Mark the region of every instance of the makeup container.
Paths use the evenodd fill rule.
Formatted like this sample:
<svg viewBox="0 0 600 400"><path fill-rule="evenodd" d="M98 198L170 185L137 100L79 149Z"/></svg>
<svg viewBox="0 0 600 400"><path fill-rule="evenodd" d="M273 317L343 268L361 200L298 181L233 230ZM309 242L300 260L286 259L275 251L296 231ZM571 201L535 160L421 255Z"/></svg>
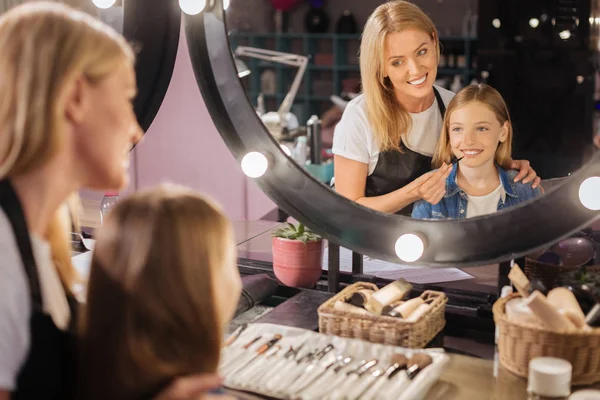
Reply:
<svg viewBox="0 0 600 400"><path fill-rule="evenodd" d="M376 291L365 289L354 292L348 301L349 305L350 304L357 307L365 307L365 306L371 299L372 294Z"/></svg>
<svg viewBox="0 0 600 400"><path fill-rule="evenodd" d="M558 309L560 313L569 319L575 326L575 327L580 329L585 326L585 316L577 300L572 292L566 288L560 287L553 289L548 293L547 298L548 302Z"/></svg>
<svg viewBox="0 0 600 400"><path fill-rule="evenodd" d="M568 332L576 329L575 325L567 318L562 314L546 299L544 295L537 291L534 291L527 299L526 304L541 321L551 329L557 332Z"/></svg>
<svg viewBox="0 0 600 400"><path fill-rule="evenodd" d="M367 305L369 310L376 314L381 315L384 307L403 299L412 289L412 285L403 279L401 279L391 283L371 295L371 300Z"/></svg>
<svg viewBox="0 0 600 400"><path fill-rule="evenodd" d="M529 364L529 371L527 393L528 391L528 400L566 400L570 394L572 367L568 361L559 358L549 357L539 357L531 360Z"/></svg>

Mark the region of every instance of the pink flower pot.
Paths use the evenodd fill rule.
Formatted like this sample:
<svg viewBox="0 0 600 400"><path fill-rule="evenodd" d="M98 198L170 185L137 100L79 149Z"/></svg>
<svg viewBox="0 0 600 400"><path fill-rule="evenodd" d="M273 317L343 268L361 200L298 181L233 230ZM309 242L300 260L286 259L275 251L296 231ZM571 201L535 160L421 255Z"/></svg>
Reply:
<svg viewBox="0 0 600 400"><path fill-rule="evenodd" d="M279 281L288 286L309 288L314 287L321 275L321 271L323 247L322 239L312 242L303 243L302 241L273 237L272 240L273 264L273 268L275 275Z"/></svg>

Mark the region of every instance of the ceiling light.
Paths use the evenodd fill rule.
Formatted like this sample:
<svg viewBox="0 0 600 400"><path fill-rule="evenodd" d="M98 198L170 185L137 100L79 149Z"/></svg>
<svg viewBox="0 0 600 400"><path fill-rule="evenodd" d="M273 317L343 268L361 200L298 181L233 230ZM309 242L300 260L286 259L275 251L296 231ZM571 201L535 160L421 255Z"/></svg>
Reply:
<svg viewBox="0 0 600 400"><path fill-rule="evenodd" d="M537 28L539 25L540 21L536 18L531 18L529 21L529 25L533 28Z"/></svg>
<svg viewBox="0 0 600 400"><path fill-rule="evenodd" d="M559 37L564 40L565 40L569 39L571 35L570 31L566 30L564 30L559 33Z"/></svg>
<svg viewBox="0 0 600 400"><path fill-rule="evenodd" d="M397 255L402 261L409 262L413 262L419 259L423 254L425 247L423 240L416 234L404 234L398 238L395 244L395 251Z"/></svg>
<svg viewBox="0 0 600 400"><path fill-rule="evenodd" d="M492 25L496 28L500 28L501 26L501 21L497 18L492 21Z"/></svg>
<svg viewBox="0 0 600 400"><path fill-rule="evenodd" d="M259 152L248 152L243 158L241 162L241 167L244 174L251 178L256 178L260 177L266 173L268 166L268 160L266 156Z"/></svg>

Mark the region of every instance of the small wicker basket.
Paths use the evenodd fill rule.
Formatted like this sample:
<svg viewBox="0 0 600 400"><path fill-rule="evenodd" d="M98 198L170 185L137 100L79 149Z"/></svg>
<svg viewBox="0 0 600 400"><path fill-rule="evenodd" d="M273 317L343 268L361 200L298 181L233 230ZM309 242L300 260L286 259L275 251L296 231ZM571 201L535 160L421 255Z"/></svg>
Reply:
<svg viewBox="0 0 600 400"><path fill-rule="evenodd" d="M370 342L400 346L408 348L423 348L445 327L445 306L448 297L442 292L426 290L420 295L432 308L419 319L413 322L409 322L399 318L385 316L356 314L338 310L333 307L336 301L346 299L355 292L362 289L378 290L377 285L364 282L357 282L347 287L323 304L318 308L319 322L319 332L327 334L366 340Z"/></svg>
<svg viewBox="0 0 600 400"><path fill-rule="evenodd" d="M513 294L504 298L497 300L493 306L493 313L495 322L498 329L498 345L499 359L502 366L513 373L524 378L528 378L528 368L530 360L537 357L555 357L564 359L572 363L572 385L586 385L595 383L600 381L600 328L595 328L590 330L571 333L560 333L549 330L543 327L509 321L505 312L505 304L510 300L521 295Z"/></svg>

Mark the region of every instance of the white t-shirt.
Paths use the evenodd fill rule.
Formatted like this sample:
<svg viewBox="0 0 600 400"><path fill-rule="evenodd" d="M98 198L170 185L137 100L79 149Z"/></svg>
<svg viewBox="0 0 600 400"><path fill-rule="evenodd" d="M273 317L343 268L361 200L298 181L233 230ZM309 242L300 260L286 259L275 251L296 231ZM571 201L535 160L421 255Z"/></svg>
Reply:
<svg viewBox="0 0 600 400"><path fill-rule="evenodd" d="M378 160L379 152L379 146L375 139L372 129L367 117L364 93L349 102L342 116L335 129L332 149L333 153L355 161L361 162L369 165L368 175L372 175ZM419 113L409 113L412 119L412 127L408 135L403 135L402 140L404 145L411 150L430 157L433 155L442 127L443 119L439 111L437 97L429 108ZM456 93L436 86L445 105L447 106Z"/></svg>
<svg viewBox="0 0 600 400"><path fill-rule="evenodd" d="M11 391L16 388L16 378L28 354L30 343L30 327L31 305L29 284L20 255L14 234L6 214L0 208L0 385L0 389ZM35 235L30 233L32 249L37 266L44 311L50 315L57 327L64 330L68 327L70 319L70 311L64 289L52 261L50 248L48 243Z"/></svg>
<svg viewBox="0 0 600 400"><path fill-rule="evenodd" d="M468 200L467 207L467 213L466 218L470 218L495 213L497 210L498 204L501 198L505 197L505 192L501 182L500 185L489 194L481 196L475 196L467 195Z"/></svg>

